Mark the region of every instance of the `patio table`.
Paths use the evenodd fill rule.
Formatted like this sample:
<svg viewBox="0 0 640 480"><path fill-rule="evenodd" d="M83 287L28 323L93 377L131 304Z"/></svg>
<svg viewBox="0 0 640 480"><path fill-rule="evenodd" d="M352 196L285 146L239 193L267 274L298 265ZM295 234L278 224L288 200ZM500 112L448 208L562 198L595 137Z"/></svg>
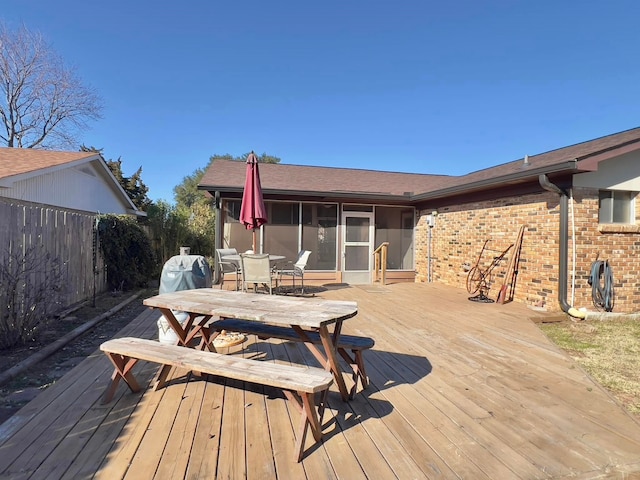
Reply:
<svg viewBox="0 0 640 480"><path fill-rule="evenodd" d="M223 261L235 262L239 263L241 259L241 258L240 254L236 254L232 255L228 255L222 256ZM275 262L286 259L286 256L281 255L269 254L269 261L271 262Z"/></svg>
<svg viewBox="0 0 640 480"><path fill-rule="evenodd" d="M144 300L144 305L159 309L163 314L180 339L179 343L185 346L190 344L182 339L193 339L196 333L202 333L200 348L215 351L213 341L218 333L209 331L205 324L213 318L220 319L229 318L287 327L291 328L321 364L333 374L343 400L348 401L349 395L337 357L337 347L341 333L343 321L353 317L357 314L357 303L352 301L342 301L308 298L259 295L242 292L202 288L161 294ZM172 311L183 311L189 314L190 321L183 326L176 319ZM317 332L320 337L324 353L308 337L308 332ZM328 330L333 325L332 331ZM197 322L192 320L198 318Z"/></svg>

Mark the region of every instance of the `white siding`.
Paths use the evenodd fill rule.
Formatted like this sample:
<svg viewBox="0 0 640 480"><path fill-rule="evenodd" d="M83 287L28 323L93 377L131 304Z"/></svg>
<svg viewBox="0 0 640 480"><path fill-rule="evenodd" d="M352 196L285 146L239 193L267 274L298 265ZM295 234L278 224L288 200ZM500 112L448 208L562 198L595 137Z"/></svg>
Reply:
<svg viewBox="0 0 640 480"><path fill-rule="evenodd" d="M587 187L605 189L631 191L640 191L640 153L636 152L632 152L600 163L596 172L583 173L574 176L574 185L580 187Z"/></svg>
<svg viewBox="0 0 640 480"><path fill-rule="evenodd" d="M0 187L0 196L32 202L89 212L125 214L130 207L123 202L118 194L110 187L111 181L104 172L88 163L78 166L64 169L14 182L10 187Z"/></svg>

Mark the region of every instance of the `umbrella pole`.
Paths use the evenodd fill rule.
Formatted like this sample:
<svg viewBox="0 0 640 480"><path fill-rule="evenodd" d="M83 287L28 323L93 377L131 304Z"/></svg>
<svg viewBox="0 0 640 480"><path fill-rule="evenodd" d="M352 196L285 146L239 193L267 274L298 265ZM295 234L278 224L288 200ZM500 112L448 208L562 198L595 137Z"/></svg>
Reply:
<svg viewBox="0 0 640 480"><path fill-rule="evenodd" d="M252 230L252 247L253 253L258 253L256 249L256 231L254 227Z"/></svg>

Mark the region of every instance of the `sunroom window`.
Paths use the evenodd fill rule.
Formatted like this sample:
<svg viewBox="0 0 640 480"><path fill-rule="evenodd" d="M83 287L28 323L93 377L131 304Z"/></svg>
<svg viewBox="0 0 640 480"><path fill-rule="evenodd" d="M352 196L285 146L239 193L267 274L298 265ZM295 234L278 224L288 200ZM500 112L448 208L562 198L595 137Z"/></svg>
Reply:
<svg viewBox="0 0 640 480"><path fill-rule="evenodd" d="M375 237L375 248L385 242L389 242L387 257L387 268L390 270L412 270L414 267L414 244L413 240L414 224L414 212L413 208L408 208L377 206L375 209L375 220L376 224Z"/></svg>
<svg viewBox="0 0 640 480"><path fill-rule="evenodd" d="M599 190L599 223L608 224L627 224L634 223L635 214L634 209L634 202L637 192L610 190Z"/></svg>

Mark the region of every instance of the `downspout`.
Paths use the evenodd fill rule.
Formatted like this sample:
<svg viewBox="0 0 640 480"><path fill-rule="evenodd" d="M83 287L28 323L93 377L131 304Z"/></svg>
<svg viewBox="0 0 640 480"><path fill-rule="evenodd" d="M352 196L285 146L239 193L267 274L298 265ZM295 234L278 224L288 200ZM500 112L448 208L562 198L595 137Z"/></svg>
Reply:
<svg viewBox="0 0 640 480"><path fill-rule="evenodd" d="M223 230L221 210L221 200L219 191L215 191L214 198L214 211L215 215L214 224L214 249L224 248L222 241L222 230ZM213 283L217 284L221 281L220 274L220 269L217 264L218 260L217 253L214 257L214 278Z"/></svg>
<svg viewBox="0 0 640 480"><path fill-rule="evenodd" d="M428 235L428 282L432 283L433 279L432 278L433 274L432 263L432 231L435 225L436 219L438 213L435 209L431 214L427 215Z"/></svg>
<svg viewBox="0 0 640 480"><path fill-rule="evenodd" d="M432 229L433 225L429 224L428 235L428 283L432 283Z"/></svg>
<svg viewBox="0 0 640 480"><path fill-rule="evenodd" d="M567 192L551 182L545 173L539 176L539 182L542 188L553 193L557 193L560 197L560 211L559 266L558 300L562 310L566 313L576 318L584 319L586 314L569 305L567 301L568 243L568 196Z"/></svg>

